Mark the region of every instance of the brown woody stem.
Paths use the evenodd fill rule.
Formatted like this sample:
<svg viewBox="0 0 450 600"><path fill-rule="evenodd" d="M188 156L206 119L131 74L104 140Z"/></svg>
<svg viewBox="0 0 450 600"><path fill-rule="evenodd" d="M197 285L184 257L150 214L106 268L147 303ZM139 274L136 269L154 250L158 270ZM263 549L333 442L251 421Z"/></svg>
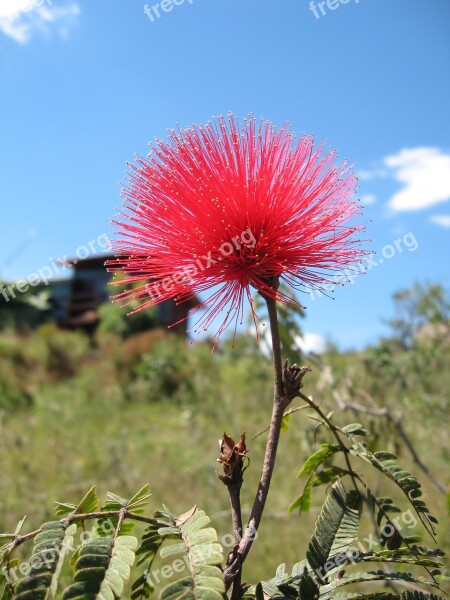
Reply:
<svg viewBox="0 0 450 600"><path fill-rule="evenodd" d="M232 522L234 542L235 545L239 545L242 535L243 528L242 523L241 505L240 498L240 486L228 486L228 489L230 498L232 517Z"/></svg>
<svg viewBox="0 0 450 600"><path fill-rule="evenodd" d="M274 397L272 414L262 470L258 487L248 523L233 559L227 566L225 570L225 580L228 588L235 577L240 577L242 566L251 548L261 521L267 498L274 468L285 405L281 351L276 302L273 298L265 297L268 309L272 341L274 374Z"/></svg>

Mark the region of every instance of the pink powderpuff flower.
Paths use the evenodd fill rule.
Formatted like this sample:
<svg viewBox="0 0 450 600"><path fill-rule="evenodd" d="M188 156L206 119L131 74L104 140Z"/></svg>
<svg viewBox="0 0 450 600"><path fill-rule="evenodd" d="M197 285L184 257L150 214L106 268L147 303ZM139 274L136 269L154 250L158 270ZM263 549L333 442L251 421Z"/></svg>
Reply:
<svg viewBox="0 0 450 600"><path fill-rule="evenodd" d="M134 285L113 298L125 305L133 303L135 312L170 299L179 303L193 300L200 294L209 291L207 298L194 309L202 312L192 329L197 333L208 329L214 321L220 323L215 335L216 341L227 325L234 322L234 332L243 318L245 299L249 302L255 324L257 319L252 300L252 288L280 302L297 302L292 298L278 290L278 282L283 281L293 289L312 290L333 282L332 276L365 256L358 236L364 226L353 222L361 207L355 199L357 181L347 161L336 166L336 152L315 146L312 136L295 137L286 124L278 131L272 123L249 116L242 124L231 115L214 119L203 126L197 125L169 133L167 141L156 140L147 159L137 158L136 165L131 163L127 186L122 190L123 208L113 221L119 238L112 244L118 258L108 262L109 270L123 274L119 285Z"/></svg>

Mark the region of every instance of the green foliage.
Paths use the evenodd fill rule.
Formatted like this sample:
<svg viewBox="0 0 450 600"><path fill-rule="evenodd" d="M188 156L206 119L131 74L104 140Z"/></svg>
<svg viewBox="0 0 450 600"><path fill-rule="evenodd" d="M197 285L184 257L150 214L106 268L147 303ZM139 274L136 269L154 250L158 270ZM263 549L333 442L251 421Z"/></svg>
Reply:
<svg viewBox="0 0 450 600"><path fill-rule="evenodd" d="M27 323L32 327L44 321L46 313L49 307L49 294L48 290L41 290L36 293L35 289L30 287L24 292L20 292L14 283L9 283L0 280L0 329L23 327L23 323Z"/></svg>
<svg viewBox="0 0 450 600"><path fill-rule="evenodd" d="M356 572L333 581L329 584L321 589L320 598L326 599L334 597L334 590L347 585L365 584L377 582L398 582L402 583L427 585L437 587L432 580L425 580L422 578L418 578L411 574L402 572L391 572L387 573L381 569L377 571L372 571ZM374 599L379 598L379 595L371 594ZM429 595L424 593L424 597L429 600Z"/></svg>
<svg viewBox="0 0 450 600"><path fill-rule="evenodd" d="M321 449L308 458L299 472L298 477L306 475L308 476L303 492L289 507L289 512L292 512L298 508L300 513L304 512L308 512L311 506L312 492L313 485L321 485L324 483L329 483L332 479L332 473L328 470L324 470L321 474L316 475L317 469L330 457L339 450L339 446L327 444L322 444ZM324 479L325 474L331 476Z"/></svg>
<svg viewBox="0 0 450 600"><path fill-rule="evenodd" d="M399 595L388 593L369 594L369 595L358 593L353 593L337 594L334 596L335 600L348 600L354 598L358 598L361 600L443 600L443 598L434 594L428 594L416 591L404 591Z"/></svg>
<svg viewBox="0 0 450 600"><path fill-rule="evenodd" d="M404 544L396 549L387 549L377 552L355 548L362 514L363 498L356 490L346 491L340 481L332 485L317 521L316 527L308 548L306 560L295 565L291 575L286 574L284 564L278 567L276 575L272 580L250 587L244 598L258 598L258 589L262 589L263 597L279 600L332 600L343 600L347 598L370 598L374 600L410 598L429 600L441 598L418 590L407 595L390 595L383 592L368 594L357 592L339 593L340 589L348 585L365 585L377 582L402 582L439 588L435 575L439 573L442 566L439 551L431 551L422 546ZM386 565L394 563L424 568L430 576L426 578L403 571L399 572L386 569L347 572L348 568L352 569L355 565L368 562Z"/></svg>
<svg viewBox="0 0 450 600"><path fill-rule="evenodd" d="M40 326L36 333L36 338L41 346L41 360L45 369L51 376L56 378L73 376L80 370L81 362L88 352L90 342L88 336L79 331L64 331L59 329L53 322Z"/></svg>
<svg viewBox="0 0 450 600"><path fill-rule="evenodd" d="M398 291L393 295L397 316L389 321L394 332L395 338L405 347L410 347L415 343L418 336L423 328L429 328L421 332L431 337L440 338L440 326L448 327L450 320L450 297L440 283L429 285L417 283L410 288Z"/></svg>
<svg viewBox="0 0 450 600"><path fill-rule="evenodd" d="M61 516L69 514L79 514L93 512L97 510L99 506L99 500L95 486L92 486L77 506L69 503L55 502L54 509L56 516Z"/></svg>
<svg viewBox="0 0 450 600"><path fill-rule="evenodd" d="M390 497L376 497L368 484L352 467L351 457L358 457L379 471L398 487L412 506L428 533L434 538L436 520L421 497L422 491L418 480L396 463L396 457L392 452L379 451L374 453L369 450L367 443L359 440L369 436L369 431L358 422L339 428L331 420L331 415L326 415L312 401L308 401L311 407L318 412L318 420L332 435L337 445L325 444L306 460L298 475L308 478L302 495L291 505L291 509L299 507L301 512L310 505L314 478L318 478L319 482L337 480L331 487L316 524L316 528L306 553L307 559L292 577L280 578L279 573L270 585L277 584L278 590L275 594L269 593L263 584L264 592L272 597L292 598L292 587L297 590L298 597L310 600L314 598L325 600L337 597L361 597L357 595L336 595L336 591L347 585L367 584L378 581L389 582L398 581L440 588L435 577L441 573L442 565L440 559L442 552L417 543L421 538L406 536L401 529L398 520L391 516L402 512ZM358 482L363 488L367 505L375 517L377 528L385 524L374 541L367 550L364 546L357 548L352 544L357 542L364 497L359 490ZM413 573L392 571L385 566L396 563L425 569L429 578L418 577ZM346 573L346 569L365 562L385 564L384 570ZM326 460L344 455L346 470L333 464L316 475L317 470ZM350 480L354 489L346 493L342 483L344 479ZM373 550L373 545L381 546L381 550ZM373 594L372 598L381 598L385 596Z"/></svg>
<svg viewBox="0 0 450 600"><path fill-rule="evenodd" d="M0 409L15 410L21 409L31 405L33 400L31 390L26 375L29 371L30 364L28 359L22 351L20 342L11 335L0 338Z"/></svg>
<svg viewBox="0 0 450 600"><path fill-rule="evenodd" d="M352 435L348 435L352 441L352 445L350 449L351 453L369 462L378 470L385 475L399 487L414 508L424 526L430 535L434 537L436 532L434 526L437 522L436 518L431 515L427 506L421 498L422 494L421 486L417 479L396 463L396 455L389 452L377 452L374 454L368 449L367 445L357 440ZM400 512L389 498L376 503L381 513L386 516L388 512ZM380 522L380 516L377 521Z"/></svg>
<svg viewBox="0 0 450 600"><path fill-rule="evenodd" d="M156 343L151 353L144 354L140 362L135 368L135 373L139 381L139 388L132 386L131 393L145 394L149 401L159 401L165 398L174 396L178 392L182 395L189 392L189 378L187 374L190 367L189 362L186 361L185 340L172 336L170 338Z"/></svg>
<svg viewBox="0 0 450 600"><path fill-rule="evenodd" d="M355 491L346 493L341 483L337 482L331 488L316 524L316 528L307 551L307 559L310 567L318 574L323 571L327 577L333 574L341 565L334 566L331 560L331 566L327 564L330 558L339 555L348 549L357 536L362 503L361 496Z"/></svg>
<svg viewBox="0 0 450 600"><path fill-rule="evenodd" d="M158 326L157 307L152 307L132 315L127 316L127 313L119 303L112 302L108 302L101 305L98 310L99 321L98 330L101 335L113 334L121 338L126 338L134 334L154 328ZM127 289L138 287L139 284L125 285L120 282L125 278L122 274L117 273L114 277L114 286L113 293L118 294ZM138 307L139 302L133 299L128 307L128 312L131 312Z"/></svg>
<svg viewBox="0 0 450 600"><path fill-rule="evenodd" d="M135 580L131 587L131 599L148 598L154 591L151 581L151 567L157 552L162 557L183 554L191 574L169 584L161 591L160 600L177 599L187 595L193 600L222 600L225 590L222 570L223 552L214 529L207 526L210 520L203 511L194 508L177 518L165 509L155 513L155 517L144 516L150 495L149 486L145 485L129 500L108 492L108 501L99 510L99 499L93 486L77 505L60 501L55 504L55 512L62 519L45 523L36 531L22 536L21 531L25 519L21 520L13 534L1 534L0 539L6 541L0 548L0 598L15 600L49 600L60 597L64 600L117 600L124 597L125 585L130 578L131 570L138 556L138 565L147 564L147 570ZM34 544L31 559L22 563L12 556L19 547L32 540ZM61 581L62 568L69 556L73 571L73 581L64 587ZM128 534L137 520L147 523L140 546L137 537ZM94 521L96 526L82 536L81 544L74 544L78 525L83 528L87 521ZM168 540L177 541L160 550L163 543ZM26 575L17 581L17 570Z"/></svg>
<svg viewBox="0 0 450 600"><path fill-rule="evenodd" d="M162 557L178 555L184 555L188 561L190 575L166 586L161 592L160 600L180 600L187 597L192 600L222 600L225 589L222 570L218 567L223 563L223 549L217 541L216 531L211 527L206 527L211 521L203 511L194 508L176 519L168 513L161 513L162 517L167 518L166 526L160 528L158 532L163 538L180 540L175 543L163 548L160 553Z"/></svg>
<svg viewBox="0 0 450 600"><path fill-rule="evenodd" d="M58 595L75 584L102 586L108 596L123 587L122 597L138 600L152 596L161 583L152 577L164 555L167 561L180 556L190 564L189 576L167 586L164 598L195 597L216 600L223 595L222 554L215 564L195 563L188 551L189 544L217 544L202 537L209 528L206 520L199 530L201 542L189 540L176 518L165 510L150 517L144 513L149 488L133 493L141 484L142 471L148 469L159 481L157 501L193 504L198 496L206 498L208 512L225 513L227 499L218 495L211 455L211 434L220 422L229 432L240 432L251 418L247 439L265 427L271 392L271 375L268 361L255 360L254 338L237 336L234 348L222 343L211 360L207 344L190 345L173 337L161 340L118 374L115 364L81 335L45 328L27 337L6 333L0 339L0 401L7 407L0 448L3 472L0 487L0 512L9 532L17 515L26 512L35 523L46 523L26 540L19 530L0 538L0 599L14 598L20 573L25 595L34 584L51 599L52 588ZM367 416L362 424L341 425L332 396L327 390L320 395L320 406L346 447L345 453L322 416L296 427L297 416L290 416L288 433L281 437L283 457L279 462L268 510L277 514L296 493L293 473L307 483L293 507L303 512L301 525L292 520L269 521L266 534L254 547L254 561L246 563L246 578L258 582L279 552L291 563L306 555L288 574L281 568L273 580L249 587L246 597L301 599L352 598L437 600L438 596L423 591L387 592L376 584L403 582L421 589L446 580L439 576L441 554L420 541L421 529L408 536L403 529L387 537L378 531L402 514L404 500L410 502L430 534L435 534L435 523L430 511L445 519L438 494L428 494L425 505L412 461L399 453L399 443L390 424ZM325 356L335 370L338 390L347 398L361 400L357 389L368 390L383 404L409 413L405 424L418 444L419 455L426 456L432 438L437 471L444 471L448 454L441 440L445 413L450 347L444 336L420 336L427 319L435 319L429 314L405 344L394 336L378 345L378 356L385 352L383 361L375 362L375 351L346 355L335 352ZM131 500L110 493L102 505L93 487L79 503L56 503L57 517L71 535L75 524L92 540L91 547L77 541L42 573L25 571L36 537L47 523L53 533L59 535L59 525L51 525L47 507L56 489L67 487L71 495L81 493L79 481L97 480L102 487L111 483ZM132 536L135 561L127 584L127 569L119 562L125 576L110 585L113 548ZM367 528L373 515L378 548L361 552L351 561L347 556L356 530ZM328 494L309 547L305 549L311 516L320 501L319 485ZM83 559L108 546L108 565L83 567ZM251 441L252 466L262 458L263 438ZM120 355L122 334L110 337L108 343ZM246 483L255 484L258 468L246 471ZM445 311L432 308L438 322L445 325ZM321 370L315 368L307 384L313 388ZM219 528L229 532L228 520L219 515ZM393 485L392 499L383 488L384 481ZM324 567L323 575L319 577L310 563ZM369 509L360 514L361 497ZM70 563L82 580L74 581ZM312 454L299 471L297 463ZM346 380L356 383L347 394ZM360 494L355 494L352 469ZM317 437L322 446L312 451ZM79 516L95 512L96 518ZM28 393L30 410L16 410L27 406ZM336 558L344 557L338 568Z"/></svg>
<svg viewBox="0 0 450 600"><path fill-rule="evenodd" d="M158 326L157 311L155 307L140 312L133 315L128 316L121 306L117 303L103 303L98 309L99 322L98 331L101 334L113 334L123 339L128 337L134 334L152 329Z"/></svg>
<svg viewBox="0 0 450 600"><path fill-rule="evenodd" d="M98 332L101 334L109 334L111 333L121 338L125 337L128 331L128 323L122 307L117 303L103 303L98 309L98 315L99 319Z"/></svg>
<svg viewBox="0 0 450 600"><path fill-rule="evenodd" d="M368 391L373 394L380 395L388 388L391 393L409 394L413 396L420 394L428 394L426 406L430 409L430 400L436 402L435 397L442 388L442 379L436 378L436 374L446 372L450 350L450 295L440 284L425 285L417 283L409 289L402 290L394 294L394 300L396 316L389 321L391 328L391 337L382 340L376 347L367 350L363 365L370 376ZM441 411L445 408L440 406Z"/></svg>
<svg viewBox="0 0 450 600"><path fill-rule="evenodd" d="M75 524L70 525L64 522L52 521L42 525L34 540L33 554L29 561L30 566L27 575L17 583L14 589L14 598L18 600L46 600L50 598L55 598L58 585L58 580L68 547L70 547L77 528Z"/></svg>
<svg viewBox="0 0 450 600"><path fill-rule="evenodd" d="M124 582L128 580L130 575L130 569L134 562L138 543L136 538L132 536L119 536L117 531L115 537L97 537L86 540L81 547L75 565L74 583L64 590L63 600L90 598L97 600L114 600L122 597Z"/></svg>
<svg viewBox="0 0 450 600"><path fill-rule="evenodd" d="M138 577L132 584L131 600L140 600L144 598L149 598L155 591L150 574L156 557L163 542L163 539L158 532L159 528L158 524L150 524L146 529L142 537L141 543L137 552L138 560L137 565L145 564L146 568L143 574Z"/></svg>

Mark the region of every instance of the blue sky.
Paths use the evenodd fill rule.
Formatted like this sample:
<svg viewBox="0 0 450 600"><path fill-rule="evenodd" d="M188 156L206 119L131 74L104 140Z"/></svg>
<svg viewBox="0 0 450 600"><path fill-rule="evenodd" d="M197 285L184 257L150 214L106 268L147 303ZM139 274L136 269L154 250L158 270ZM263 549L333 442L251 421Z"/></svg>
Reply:
<svg viewBox="0 0 450 600"><path fill-rule="evenodd" d="M288 120L295 132L313 134L318 141L326 140L343 157L356 163L372 248L378 253L369 272L336 291L334 300L304 298L308 316L304 326L312 341L329 336L343 348L360 347L387 331L381 321L392 315L391 293L418 280L439 281L449 287L450 225L450 1L441 0L329 0L312 11L308 0L178 0L168 13L159 8L159 19L149 2L146 15L142 0L0 0L0 66L1 70L0 155L0 278L24 277L48 264L50 258L73 256L77 249L109 231L109 220L120 203L119 192L127 164L137 154L146 154L148 142L174 126L207 121L211 116L231 111L240 117L252 112L279 124Z"/></svg>

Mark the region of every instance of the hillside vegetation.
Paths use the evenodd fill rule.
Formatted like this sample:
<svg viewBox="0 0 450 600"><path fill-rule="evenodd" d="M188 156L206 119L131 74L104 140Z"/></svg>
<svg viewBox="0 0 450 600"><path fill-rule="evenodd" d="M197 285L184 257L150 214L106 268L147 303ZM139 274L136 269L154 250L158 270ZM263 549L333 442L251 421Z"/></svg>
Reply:
<svg viewBox="0 0 450 600"><path fill-rule="evenodd" d="M163 502L178 515L200 501L221 535L229 532L228 497L217 475L218 441L225 431L236 439L245 430L250 459L242 495L245 516L249 512L259 475L272 399L272 372L269 359L258 353L253 335L239 334L234 343L225 339L212 356L207 342L189 343L160 329L129 335L115 308L106 307L94 340L78 332L61 331L49 323L32 332L9 328L0 333L0 530L9 532L25 514L29 527L51 519L54 501L75 502L95 483L102 497L109 490L128 498L149 481L154 510ZM313 396L325 412L334 411L334 419L343 424L359 421L371 431L370 448L395 451L405 466L422 481L426 501L440 520L438 546L450 551L447 486L449 477L450 450L448 446L448 391L450 387L450 304L441 286L419 286L397 293L390 337L361 352L343 353L331 347L320 357L299 357L297 361L312 368L304 380L304 393ZM311 514L288 513L289 504L301 493L302 483L296 476L305 459L327 438L303 410L287 418L265 522L246 570L254 581L273 571L282 558L292 565L303 556L324 491L313 492ZM283 325L296 328L291 314L284 314ZM298 533L298 544L292 545L293 527ZM285 347L285 354L293 359L297 353ZM277 536L267 535L276 528Z"/></svg>

